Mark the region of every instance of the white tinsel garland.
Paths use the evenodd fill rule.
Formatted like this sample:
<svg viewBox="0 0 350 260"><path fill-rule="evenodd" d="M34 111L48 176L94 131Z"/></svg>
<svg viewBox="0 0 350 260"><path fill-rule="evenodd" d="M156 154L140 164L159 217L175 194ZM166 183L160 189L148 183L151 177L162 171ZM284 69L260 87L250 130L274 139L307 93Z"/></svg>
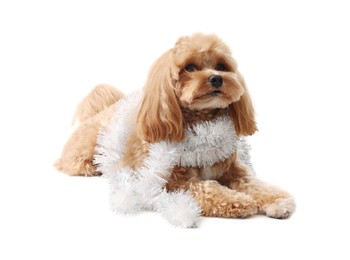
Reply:
<svg viewBox="0 0 350 260"><path fill-rule="evenodd" d="M238 138L235 133L234 126L230 118L226 117L219 118L213 121L201 123L193 126L185 131L185 139L181 142L168 143L164 141L150 145L148 156L144 160L144 166L135 170L119 167L120 160L123 158L128 137L136 122L136 109L142 97L142 93L135 93L118 102L115 106L115 116L109 125L102 130L98 138L95 158L94 162L97 166L97 170L102 172L103 176L108 179L111 187L110 197L112 209L120 213L132 213L144 209L157 211L170 222L177 226L187 227L196 226L201 210L191 195L185 191L180 191L167 193L164 187L174 166L193 167L207 167L231 157L234 152L238 151L238 159L253 170L250 163L249 148L244 138Z"/></svg>

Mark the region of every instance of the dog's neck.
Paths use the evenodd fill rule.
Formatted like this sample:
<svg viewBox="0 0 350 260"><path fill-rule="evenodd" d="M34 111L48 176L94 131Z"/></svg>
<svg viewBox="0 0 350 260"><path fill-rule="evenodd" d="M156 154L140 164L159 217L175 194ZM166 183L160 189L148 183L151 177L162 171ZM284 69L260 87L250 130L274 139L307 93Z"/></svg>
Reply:
<svg viewBox="0 0 350 260"><path fill-rule="evenodd" d="M182 112L185 124L191 126L191 125L205 121L209 121L213 120L217 118L228 114L227 108L206 109L200 110L191 110L188 108L182 108Z"/></svg>

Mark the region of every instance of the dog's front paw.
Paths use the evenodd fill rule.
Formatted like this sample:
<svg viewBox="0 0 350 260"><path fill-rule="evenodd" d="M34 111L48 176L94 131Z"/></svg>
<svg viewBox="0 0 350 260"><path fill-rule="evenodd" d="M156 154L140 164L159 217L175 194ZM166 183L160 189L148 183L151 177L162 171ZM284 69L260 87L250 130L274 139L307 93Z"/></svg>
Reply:
<svg viewBox="0 0 350 260"><path fill-rule="evenodd" d="M296 206L294 199L291 197L289 198L282 198L276 199L274 203L268 204L263 207L263 210L267 216L272 218L283 219L287 218L291 216L295 210Z"/></svg>

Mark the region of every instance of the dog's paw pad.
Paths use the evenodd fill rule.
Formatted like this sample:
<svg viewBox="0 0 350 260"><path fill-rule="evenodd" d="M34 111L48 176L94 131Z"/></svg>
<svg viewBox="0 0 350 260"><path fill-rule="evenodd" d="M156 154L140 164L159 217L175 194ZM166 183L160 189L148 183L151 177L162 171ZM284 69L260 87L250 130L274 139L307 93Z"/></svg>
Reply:
<svg viewBox="0 0 350 260"><path fill-rule="evenodd" d="M274 203L266 205L263 209L264 209L266 216L273 218L282 219L288 218L288 217L292 215L295 210L296 207L295 202L293 198L278 198Z"/></svg>

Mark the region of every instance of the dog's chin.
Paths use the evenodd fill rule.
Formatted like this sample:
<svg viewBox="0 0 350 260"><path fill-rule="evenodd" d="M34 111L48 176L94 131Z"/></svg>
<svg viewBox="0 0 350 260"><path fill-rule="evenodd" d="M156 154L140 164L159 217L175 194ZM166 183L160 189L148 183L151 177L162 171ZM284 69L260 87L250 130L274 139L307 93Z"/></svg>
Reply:
<svg viewBox="0 0 350 260"><path fill-rule="evenodd" d="M239 100L239 97L233 99L227 97L220 92L218 92L214 91L209 94L200 98L195 99L184 105L188 108L192 110L202 110L206 109L206 110L210 109L225 108L229 106L232 103Z"/></svg>

